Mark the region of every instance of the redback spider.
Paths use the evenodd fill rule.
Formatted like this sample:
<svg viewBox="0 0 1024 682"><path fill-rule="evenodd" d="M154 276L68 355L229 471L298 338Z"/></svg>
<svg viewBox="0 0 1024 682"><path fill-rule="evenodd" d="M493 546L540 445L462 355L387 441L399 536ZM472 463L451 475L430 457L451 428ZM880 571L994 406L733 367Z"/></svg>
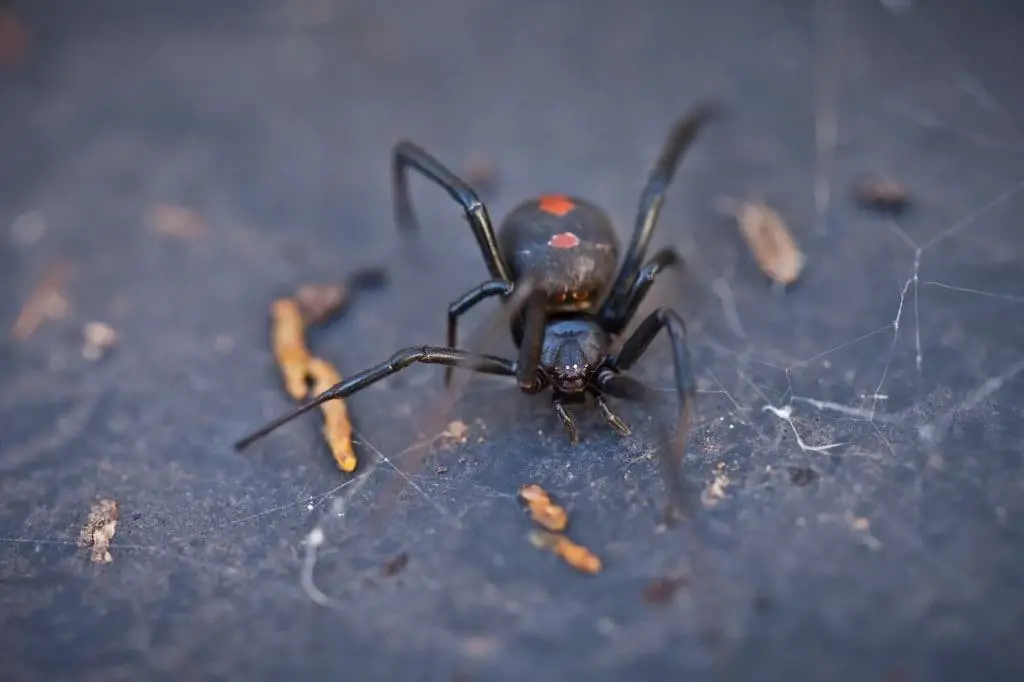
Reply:
<svg viewBox="0 0 1024 682"><path fill-rule="evenodd" d="M344 398L415 363L444 365L447 386L454 366L481 373L515 377L521 391L531 395L552 387L554 408L572 443L578 442L578 431L565 405L582 401L591 394L608 425L624 436L631 430L608 406L606 396L635 401L648 393L643 385L620 372L631 369L663 328L668 334L673 354L675 384L683 410L677 441L681 449L687 437L695 395L695 383L683 319L673 309L663 307L648 315L615 355L610 352L614 341L631 321L654 280L663 269L683 264L676 250L665 247L644 261L668 187L683 155L717 107L705 103L676 121L650 174L641 197L633 235L620 266L618 240L607 213L582 198L550 194L522 202L507 215L496 234L486 207L470 186L422 148L409 141L400 141L393 149L392 169L395 215L399 230L410 233L418 229L408 193L408 169L414 169L442 187L462 208L479 245L491 278L463 294L448 306L447 346L418 346L401 349L384 362L353 375L235 443L240 450L289 421L329 400ZM528 281L530 285L519 309L511 312L511 330L519 356L514 360L457 348L457 319L483 300L498 296L505 302Z"/></svg>

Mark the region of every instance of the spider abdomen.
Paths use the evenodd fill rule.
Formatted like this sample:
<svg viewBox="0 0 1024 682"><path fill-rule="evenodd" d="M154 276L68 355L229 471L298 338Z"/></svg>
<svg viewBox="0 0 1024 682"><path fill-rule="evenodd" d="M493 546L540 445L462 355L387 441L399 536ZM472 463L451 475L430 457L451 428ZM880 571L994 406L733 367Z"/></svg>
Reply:
<svg viewBox="0 0 1024 682"><path fill-rule="evenodd" d="M610 220L601 209L584 199L562 195L546 195L522 202L505 217L498 231L499 247L516 280L531 277L549 294L549 309L553 312L569 312L589 309L598 303L616 274L619 253L618 240Z"/></svg>

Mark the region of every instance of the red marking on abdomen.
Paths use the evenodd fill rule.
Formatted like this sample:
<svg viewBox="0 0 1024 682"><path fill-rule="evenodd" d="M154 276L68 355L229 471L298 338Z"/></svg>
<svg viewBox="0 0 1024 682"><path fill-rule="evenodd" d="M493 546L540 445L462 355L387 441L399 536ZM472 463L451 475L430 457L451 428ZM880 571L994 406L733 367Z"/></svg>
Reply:
<svg viewBox="0 0 1024 682"><path fill-rule="evenodd" d="M544 212L561 217L572 211L575 207L574 201L563 195L546 195L539 198L539 209Z"/></svg>
<svg viewBox="0 0 1024 682"><path fill-rule="evenodd" d="M573 232L566 232L554 235L550 239L548 243L549 246L556 249L570 249L579 245L580 240Z"/></svg>

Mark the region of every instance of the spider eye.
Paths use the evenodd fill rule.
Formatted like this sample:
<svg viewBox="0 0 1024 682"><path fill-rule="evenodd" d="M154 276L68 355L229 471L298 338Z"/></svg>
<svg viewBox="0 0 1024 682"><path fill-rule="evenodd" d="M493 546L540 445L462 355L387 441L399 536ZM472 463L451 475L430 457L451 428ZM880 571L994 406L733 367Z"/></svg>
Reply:
<svg viewBox="0 0 1024 682"><path fill-rule="evenodd" d="M559 292L554 294L552 298L555 302L560 304L566 302L568 295L566 292Z"/></svg>
<svg viewBox="0 0 1024 682"><path fill-rule="evenodd" d="M572 298L577 301L583 301L589 299L589 292L585 291L574 291L572 294Z"/></svg>

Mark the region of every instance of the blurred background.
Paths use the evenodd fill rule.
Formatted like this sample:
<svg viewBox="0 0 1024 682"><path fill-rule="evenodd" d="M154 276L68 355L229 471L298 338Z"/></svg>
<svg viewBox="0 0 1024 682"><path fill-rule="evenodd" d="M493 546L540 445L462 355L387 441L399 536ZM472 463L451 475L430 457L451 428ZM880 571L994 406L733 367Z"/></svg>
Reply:
<svg viewBox="0 0 1024 682"><path fill-rule="evenodd" d="M3 2L0 17L0 317L6 326L0 360L0 656L3 680L315 679L540 680L590 679L897 680L1021 679L1024 608L1021 473L1024 264L1019 215L1024 208L1024 6L1011 0L765 0L593 2L259 0L36 2ZM443 343L446 305L488 275L460 210L441 190L414 176L411 188L423 232L417 244L403 244L393 224L390 152L398 138L414 139L478 188L496 221L522 199L550 191L585 196L607 209L625 243L645 179L673 120L706 98L721 101L725 113L687 152L662 211L654 246L675 245L688 261L685 278L660 281L648 306L670 305L685 316L700 390L684 471L701 514L685 531L660 524L665 491L653 454L674 410L616 406L635 432L621 439L591 410L578 410L582 444L570 447L545 396L525 397L508 381L476 380L437 424L446 435L420 433L442 391L441 369L417 366L348 400L361 466L353 476L337 470L312 414L240 454L230 444L291 405L270 349L269 304L309 283L338 282L361 268L386 266L388 286L355 297L342 318L308 337L313 350L349 375L408 345ZM798 282L784 290L766 280L721 199L763 201L779 212L807 260ZM530 544L517 488L539 482L570 511L570 535L602 558L603 571L587 576ZM78 537L98 499L116 500L120 512L108 562L93 563ZM885 215L856 201L865 178L899 184L910 208ZM669 344L657 339L635 374L673 399ZM408 447L425 434L435 445L421 466L406 466ZM466 318L464 339L498 307L487 303ZM397 480L412 484L385 510L379 493Z"/></svg>

